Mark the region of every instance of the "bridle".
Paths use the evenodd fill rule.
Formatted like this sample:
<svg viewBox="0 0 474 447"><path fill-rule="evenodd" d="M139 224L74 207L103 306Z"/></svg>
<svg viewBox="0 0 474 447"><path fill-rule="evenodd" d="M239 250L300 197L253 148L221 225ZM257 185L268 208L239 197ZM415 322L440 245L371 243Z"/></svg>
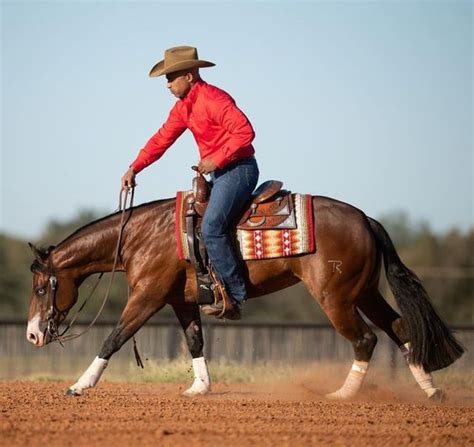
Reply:
<svg viewBox="0 0 474 447"><path fill-rule="evenodd" d="M52 342L57 341L63 346L63 342L72 340L79 337L85 333L95 324L103 310L109 297L113 282L119 257L123 231L125 226L132 214L134 194L134 186L131 189L129 208L130 212L127 219L125 219L127 204L128 190L123 195L123 190L120 191L118 211L121 211L121 216L119 233L116 246L113 266L109 283L102 303L96 315L87 328L77 334L66 334L73 325L87 302L93 295L103 275L103 271L98 277L91 291L76 312L63 331L60 333L59 328L60 324L65 318L69 310L60 311L56 302L56 296L59 282L50 256L48 270L49 276L48 283L49 281L48 301L50 305L46 315L47 322L46 331L49 335Z"/></svg>
<svg viewBox="0 0 474 447"><path fill-rule="evenodd" d="M46 315L47 319L47 326L46 330L49 334L52 341L61 341L60 339L59 328L56 322L57 318L57 315L59 315L59 321L63 320L67 314L67 311L61 311L57 308L56 303L56 293L58 281L56 276L53 273L51 268L51 273L49 279L49 298L50 306ZM52 266L50 264L50 269Z"/></svg>
<svg viewBox="0 0 474 447"><path fill-rule="evenodd" d="M50 259L49 272L49 286L48 301L50 305L46 315L47 322L46 331L49 335L52 342L56 341L63 345L63 342L77 338L86 332L95 324L101 313L110 294L110 288L106 293L102 304L96 316L87 328L79 334L73 334L65 335L73 325L88 301L93 295L104 273L100 273L94 285L89 294L84 300L72 319L68 323L60 334L59 328L60 324L66 317L69 311L69 310L60 311L56 303L56 290L57 292L59 282L55 273L51 260ZM114 263L113 274L115 270L116 266Z"/></svg>

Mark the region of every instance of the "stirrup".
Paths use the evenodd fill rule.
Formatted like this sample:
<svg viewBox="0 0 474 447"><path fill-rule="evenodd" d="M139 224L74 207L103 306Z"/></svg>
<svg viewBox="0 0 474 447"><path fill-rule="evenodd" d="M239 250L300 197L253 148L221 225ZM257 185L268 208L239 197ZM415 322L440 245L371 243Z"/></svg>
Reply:
<svg viewBox="0 0 474 447"><path fill-rule="evenodd" d="M202 306L202 311L207 315L216 317L217 319L240 320L241 316L240 305L237 303L231 304L231 308L224 309L222 305L222 300L218 304L206 305Z"/></svg>
<svg viewBox="0 0 474 447"><path fill-rule="evenodd" d="M218 315L216 315L216 318L223 318L224 314L229 311L233 309L234 307L230 298L226 291L225 287L218 278L211 266L209 266L209 273L213 281L214 285L214 306L219 307L219 303L222 302L222 312Z"/></svg>

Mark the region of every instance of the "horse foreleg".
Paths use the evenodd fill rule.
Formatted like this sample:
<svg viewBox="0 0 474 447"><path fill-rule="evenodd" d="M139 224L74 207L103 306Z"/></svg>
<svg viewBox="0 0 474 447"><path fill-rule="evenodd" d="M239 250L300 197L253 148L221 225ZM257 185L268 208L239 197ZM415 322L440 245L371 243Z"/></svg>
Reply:
<svg viewBox="0 0 474 447"><path fill-rule="evenodd" d="M192 386L182 393L183 395L190 397L198 395L203 395L209 393L211 389L211 385L210 378L205 358L203 355L203 338L201 320L198 306L194 303L181 303L172 306L183 329L188 347L192 357L192 362L194 374L194 380Z"/></svg>
<svg viewBox="0 0 474 447"><path fill-rule="evenodd" d="M164 306L164 301L158 303L148 298L142 293L134 291L131 295L116 327L106 339L98 355L76 383L67 390L66 394L74 396L82 395L85 390L96 386L99 380L107 366L109 361L113 354L119 350L142 326L152 315Z"/></svg>
<svg viewBox="0 0 474 447"><path fill-rule="evenodd" d="M97 356L75 384L74 384L66 391L66 395L73 396L78 396L83 394L84 390L95 387L107 366L108 360L101 358Z"/></svg>

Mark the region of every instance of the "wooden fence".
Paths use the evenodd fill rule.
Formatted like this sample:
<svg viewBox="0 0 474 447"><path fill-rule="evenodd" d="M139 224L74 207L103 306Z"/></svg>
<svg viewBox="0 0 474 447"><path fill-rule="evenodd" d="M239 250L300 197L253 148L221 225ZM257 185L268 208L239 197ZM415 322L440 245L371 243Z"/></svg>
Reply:
<svg viewBox="0 0 474 447"><path fill-rule="evenodd" d="M327 362L350 362L353 354L350 343L335 332L332 326L308 324L228 323L204 323L205 355L211 362L226 361L249 365L261 362L292 363ZM55 343L42 348L36 348L26 341L26 323L18 321L0 322L0 379L20 378L41 373L61 376L76 375L86 368L99 351L104 340L116 324L108 321L99 323L84 336L70 342L63 348ZM181 329L174 321L149 322L137 335L137 343L142 357L157 362L189 357ZM374 366L396 369L404 365L402 356L396 347L383 332L377 331L378 341L373 361ZM474 326L455 327L457 337L469 351L452 367L464 371L474 366L474 358L471 352L474 345ZM134 359L130 341L113 357L113 363L128 364ZM83 327L77 326L72 332L78 331Z"/></svg>

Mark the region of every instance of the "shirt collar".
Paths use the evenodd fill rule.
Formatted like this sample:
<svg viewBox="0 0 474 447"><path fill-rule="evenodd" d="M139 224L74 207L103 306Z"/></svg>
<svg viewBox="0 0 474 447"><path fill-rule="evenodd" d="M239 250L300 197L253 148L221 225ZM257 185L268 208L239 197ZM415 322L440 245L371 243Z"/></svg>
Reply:
<svg viewBox="0 0 474 447"><path fill-rule="evenodd" d="M199 79L192 87L188 94L186 96L182 101L187 104L191 104L194 103L197 97L201 87L205 84L207 83L201 79Z"/></svg>

